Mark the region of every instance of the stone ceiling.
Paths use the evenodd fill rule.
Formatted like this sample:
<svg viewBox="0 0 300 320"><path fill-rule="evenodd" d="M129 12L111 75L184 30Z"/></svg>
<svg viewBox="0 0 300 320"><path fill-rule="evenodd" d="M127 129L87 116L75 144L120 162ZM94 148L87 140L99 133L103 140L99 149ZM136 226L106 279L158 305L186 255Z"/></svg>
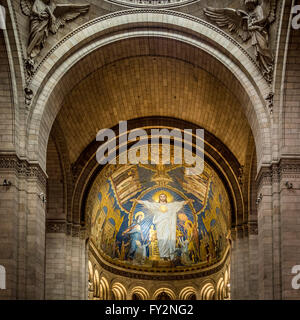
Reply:
<svg viewBox="0 0 300 320"><path fill-rule="evenodd" d="M62 107L57 119L63 131L68 147L70 161L74 163L81 153L88 144L95 140L96 134L100 129L113 127L120 121L149 116L161 116L174 117L194 123L209 131L221 140L233 153L242 165L244 164L249 139L251 131L242 109L242 104L250 103L246 99L242 88L237 85L235 80L221 64L203 51L193 49L187 45L168 40L156 39L135 39L121 42L116 46L110 45L100 49L91 56L81 62L80 68L73 67L72 77L82 77L82 68L86 67L90 72L75 85L71 87L68 94L64 99ZM194 61L192 65L189 60Z"/></svg>

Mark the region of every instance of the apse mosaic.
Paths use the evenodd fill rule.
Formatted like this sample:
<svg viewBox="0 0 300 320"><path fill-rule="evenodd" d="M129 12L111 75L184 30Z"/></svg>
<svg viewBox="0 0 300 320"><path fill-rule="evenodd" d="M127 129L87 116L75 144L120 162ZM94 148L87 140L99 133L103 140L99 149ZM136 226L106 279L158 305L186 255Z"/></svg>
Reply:
<svg viewBox="0 0 300 320"><path fill-rule="evenodd" d="M228 235L230 223L230 206L228 196L221 180L211 167L205 164L205 170L201 175L193 176L184 175L184 168L180 165L140 165L109 165L104 168L96 179L88 196L87 209L90 213L91 239L98 250L105 258L123 264L155 267L206 266L220 260L228 246Z"/></svg>

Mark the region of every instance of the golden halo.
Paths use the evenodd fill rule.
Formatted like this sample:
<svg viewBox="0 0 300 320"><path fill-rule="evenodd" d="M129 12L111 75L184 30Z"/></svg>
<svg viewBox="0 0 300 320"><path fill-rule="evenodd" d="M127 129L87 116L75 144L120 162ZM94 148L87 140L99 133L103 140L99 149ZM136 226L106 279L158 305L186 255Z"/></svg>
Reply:
<svg viewBox="0 0 300 320"><path fill-rule="evenodd" d="M173 201L174 198L172 194L169 192L165 190L160 190L155 193L154 194L152 197L153 200L158 203L159 201L159 195L161 194L165 194L167 197L167 201L168 203Z"/></svg>
<svg viewBox="0 0 300 320"><path fill-rule="evenodd" d="M188 219L187 215L185 213L181 212L178 213L178 218L181 220L186 222Z"/></svg>
<svg viewBox="0 0 300 320"><path fill-rule="evenodd" d="M138 216L141 216L143 221L144 217L144 212L140 211L135 214L135 218L136 220Z"/></svg>
<svg viewBox="0 0 300 320"><path fill-rule="evenodd" d="M187 229L187 225L190 225L191 228L193 228L193 224L190 220L186 220L188 221L185 221L184 227L186 228L184 229Z"/></svg>

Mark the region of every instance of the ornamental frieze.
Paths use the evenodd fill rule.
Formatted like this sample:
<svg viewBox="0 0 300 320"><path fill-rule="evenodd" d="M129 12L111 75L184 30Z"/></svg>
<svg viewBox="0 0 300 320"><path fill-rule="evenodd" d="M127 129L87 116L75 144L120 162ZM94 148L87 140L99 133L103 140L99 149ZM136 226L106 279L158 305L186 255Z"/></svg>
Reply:
<svg viewBox="0 0 300 320"><path fill-rule="evenodd" d="M116 4L128 7L143 8L174 8L187 5L193 3L200 1L201 0L105 0L105 1Z"/></svg>
<svg viewBox="0 0 300 320"><path fill-rule="evenodd" d="M44 189L46 187L47 177L43 170L41 168L38 164L32 164L27 161L28 160L23 160L19 159L16 155L7 155L3 154L1 155L0 156L0 169L5 169L8 171L12 171L16 172L18 176L24 176L28 178L34 178L38 179L38 180Z"/></svg>

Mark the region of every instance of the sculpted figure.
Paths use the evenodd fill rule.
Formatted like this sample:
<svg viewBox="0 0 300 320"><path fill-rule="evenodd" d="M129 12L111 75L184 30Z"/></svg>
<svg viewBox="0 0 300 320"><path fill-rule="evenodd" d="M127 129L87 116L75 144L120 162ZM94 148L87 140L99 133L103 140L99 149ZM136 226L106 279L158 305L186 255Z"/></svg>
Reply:
<svg viewBox="0 0 300 320"><path fill-rule="evenodd" d="M28 60L26 64L32 67L35 58L40 52L44 46L45 42L49 35L49 32L56 34L59 28L64 26L67 22L72 20L85 13L89 10L90 5L74 4L57 4L52 0L21 0L20 4L23 13L30 18L30 31L27 49L27 54Z"/></svg>
<svg viewBox="0 0 300 320"><path fill-rule="evenodd" d="M216 23L220 27L227 27L229 31L235 33L245 42L251 39L251 43L255 51L255 56L261 71L264 77L268 82L272 82L274 59L269 44L269 26L275 21L276 9L276 0L245 0L245 10L226 8L213 8L209 7L204 9L204 13L208 18Z"/></svg>

